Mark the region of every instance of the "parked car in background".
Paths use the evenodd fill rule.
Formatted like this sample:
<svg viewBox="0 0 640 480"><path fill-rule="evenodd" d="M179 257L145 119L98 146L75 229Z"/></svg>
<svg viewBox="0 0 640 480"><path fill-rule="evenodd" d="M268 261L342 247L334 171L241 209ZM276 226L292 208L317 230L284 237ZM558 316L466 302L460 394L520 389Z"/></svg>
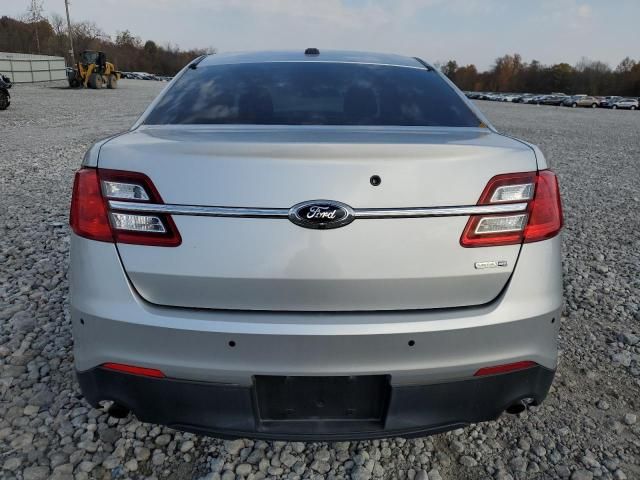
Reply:
<svg viewBox="0 0 640 480"><path fill-rule="evenodd" d="M129 131L98 142L88 152L75 178L71 206L71 302L75 364L84 398L96 408L105 399L115 403L109 410L121 415L130 410L143 421L219 436L329 441L431 434L497 418L504 412L517 413L544 400L555 374L562 299L561 237L562 213L557 180L538 147L502 134L436 69L420 59L387 54L308 51L203 55L180 72Z"/></svg>
<svg viewBox="0 0 640 480"><path fill-rule="evenodd" d="M603 108L607 108L609 103L621 98L623 98L620 96L606 96L600 98L599 106Z"/></svg>
<svg viewBox="0 0 640 480"><path fill-rule="evenodd" d="M130 79L137 79L139 78L135 73L131 72L122 72L121 74L121 78Z"/></svg>
<svg viewBox="0 0 640 480"><path fill-rule="evenodd" d="M592 96L582 95L575 95L566 99L561 103L565 106L574 107L572 108L581 107L585 107L596 108L599 106L599 102L598 98Z"/></svg>
<svg viewBox="0 0 640 480"><path fill-rule="evenodd" d="M156 80L156 76L152 74L150 74L146 72L127 72L127 78L139 80Z"/></svg>
<svg viewBox="0 0 640 480"><path fill-rule="evenodd" d="M515 100L516 99L520 97L520 95L518 94L508 93L510 94L504 94L502 97L502 101L507 102L514 102Z"/></svg>
<svg viewBox="0 0 640 480"><path fill-rule="evenodd" d="M605 108L618 109L626 109L635 110L639 108L639 100L634 98L618 98L610 101L606 104Z"/></svg>
<svg viewBox="0 0 640 480"><path fill-rule="evenodd" d="M521 94L516 96L513 101L515 103L527 103L529 99L533 98L535 95L533 94L528 93L524 94Z"/></svg>
<svg viewBox="0 0 640 480"><path fill-rule="evenodd" d="M548 105L559 106L566 100L568 96L563 94L551 94L553 95L548 95L541 99L539 103L543 105Z"/></svg>
<svg viewBox="0 0 640 480"><path fill-rule="evenodd" d="M534 95L525 99L524 99L522 103L539 105L541 102L547 95L543 95L537 94L539 95Z"/></svg>
<svg viewBox="0 0 640 480"><path fill-rule="evenodd" d="M9 90L12 86L11 79L7 76L0 74L0 110L6 110L10 105L10 100L11 96L10 95Z"/></svg>
<svg viewBox="0 0 640 480"><path fill-rule="evenodd" d="M553 92L549 94L515 93L485 92L480 92L468 91L464 94L470 99L477 100L486 100L519 103L524 104L549 105L575 107L595 108L600 107L604 108L625 109L640 109L639 99L632 97L610 96L596 96L584 94L567 95L561 92Z"/></svg>
<svg viewBox="0 0 640 480"><path fill-rule="evenodd" d="M563 104L561 105L570 106L573 100L577 100L588 95L584 94L573 94L575 95L566 96L565 100L561 103Z"/></svg>

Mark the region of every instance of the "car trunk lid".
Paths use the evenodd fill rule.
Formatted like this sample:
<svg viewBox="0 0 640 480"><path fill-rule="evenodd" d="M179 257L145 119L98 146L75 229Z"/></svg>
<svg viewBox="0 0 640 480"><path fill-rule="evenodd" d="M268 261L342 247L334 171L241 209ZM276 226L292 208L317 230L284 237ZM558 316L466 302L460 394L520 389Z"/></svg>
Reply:
<svg viewBox="0 0 640 480"><path fill-rule="evenodd" d="M293 311L357 311L446 308L483 304L495 298L505 286L515 266L521 245L463 249L458 241L469 217L453 216L394 218L360 218L338 229L306 229L284 218L186 215L172 215L183 242L175 248L117 244L121 259L130 281L141 296L152 303L177 307ZM106 143L100 151L99 167L140 172L149 176L166 204L174 206L223 207L284 211L301 202L319 199L341 202L354 209L397 209L475 205L488 180L499 174L537 170L534 152L524 144L484 129L333 127L162 127L143 127ZM369 179L378 175L382 182L375 187Z"/></svg>

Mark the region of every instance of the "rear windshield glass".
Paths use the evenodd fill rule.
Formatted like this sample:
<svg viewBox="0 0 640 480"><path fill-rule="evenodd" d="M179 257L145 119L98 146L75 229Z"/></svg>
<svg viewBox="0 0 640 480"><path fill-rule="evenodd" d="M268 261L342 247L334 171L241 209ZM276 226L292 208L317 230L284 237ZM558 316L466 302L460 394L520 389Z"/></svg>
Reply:
<svg viewBox="0 0 640 480"><path fill-rule="evenodd" d="M450 86L434 72L426 69L349 63L295 62L274 62L219 65L188 69L168 91L146 119L145 124L250 124L273 125L363 125L477 127L481 122Z"/></svg>

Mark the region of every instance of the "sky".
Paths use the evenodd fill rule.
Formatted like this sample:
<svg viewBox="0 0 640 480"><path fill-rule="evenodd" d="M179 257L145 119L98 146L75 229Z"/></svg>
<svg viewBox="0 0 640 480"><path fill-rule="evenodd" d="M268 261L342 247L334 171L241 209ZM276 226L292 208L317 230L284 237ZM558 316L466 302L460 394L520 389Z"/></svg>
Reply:
<svg viewBox="0 0 640 480"><path fill-rule="evenodd" d="M640 0L70 0L71 21L91 20L113 38L117 32L127 29L144 40L151 39L161 44L169 42L182 48L216 48L218 52L276 49L303 49L307 47L388 52L420 57L430 62L444 62L453 58L461 65L472 63L482 70L489 69L496 57L509 53L520 53L525 61L538 60L546 64L565 62L575 64L583 57L603 61L614 67L627 55L640 61ZM25 12L30 0L0 0L0 15L17 16ZM43 0L44 15L55 13L64 14L64 0Z"/></svg>

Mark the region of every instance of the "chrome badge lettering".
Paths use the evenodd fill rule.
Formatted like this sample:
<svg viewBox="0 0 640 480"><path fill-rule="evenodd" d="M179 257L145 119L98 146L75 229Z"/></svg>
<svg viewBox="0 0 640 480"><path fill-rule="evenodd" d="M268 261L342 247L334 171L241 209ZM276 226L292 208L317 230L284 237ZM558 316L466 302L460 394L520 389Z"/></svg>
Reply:
<svg viewBox="0 0 640 480"><path fill-rule="evenodd" d="M289 211L289 217L290 221L299 226L312 229L331 229L341 227L347 225L352 222L355 218L353 209L349 206L340 202L325 200L314 200L300 203L292 207Z"/></svg>
<svg viewBox="0 0 640 480"><path fill-rule="evenodd" d="M328 206L314 206L309 207L309 210L305 217L308 219L323 219L332 220L336 218L336 214L337 210L332 208Z"/></svg>
<svg viewBox="0 0 640 480"><path fill-rule="evenodd" d="M490 268L505 267L508 265L507 261L503 260L499 260L501 261L490 261L476 262L474 265L475 269L485 269Z"/></svg>

